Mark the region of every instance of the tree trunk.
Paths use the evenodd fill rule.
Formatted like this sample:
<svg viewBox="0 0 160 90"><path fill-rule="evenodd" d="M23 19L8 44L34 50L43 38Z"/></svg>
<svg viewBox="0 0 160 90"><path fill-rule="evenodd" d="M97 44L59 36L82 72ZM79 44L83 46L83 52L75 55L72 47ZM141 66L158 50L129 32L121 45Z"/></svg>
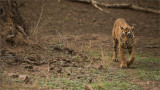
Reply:
<svg viewBox="0 0 160 90"><path fill-rule="evenodd" d="M3 0L1 1L0 2L0 39L1 41L0 46L2 47L6 44L15 45L24 44L25 42L26 35L25 33L26 31L24 21L21 16L18 10L18 8L17 4L15 0Z"/></svg>

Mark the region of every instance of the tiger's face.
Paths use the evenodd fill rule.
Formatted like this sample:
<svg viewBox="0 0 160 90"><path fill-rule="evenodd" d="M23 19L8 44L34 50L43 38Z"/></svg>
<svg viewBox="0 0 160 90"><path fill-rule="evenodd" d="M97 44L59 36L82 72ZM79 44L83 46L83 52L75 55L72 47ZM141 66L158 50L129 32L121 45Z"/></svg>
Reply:
<svg viewBox="0 0 160 90"><path fill-rule="evenodd" d="M133 31L133 27L129 28L124 28L120 26L121 30L122 30L120 35L121 45L122 46L126 48L132 45L133 43L133 37L134 39Z"/></svg>

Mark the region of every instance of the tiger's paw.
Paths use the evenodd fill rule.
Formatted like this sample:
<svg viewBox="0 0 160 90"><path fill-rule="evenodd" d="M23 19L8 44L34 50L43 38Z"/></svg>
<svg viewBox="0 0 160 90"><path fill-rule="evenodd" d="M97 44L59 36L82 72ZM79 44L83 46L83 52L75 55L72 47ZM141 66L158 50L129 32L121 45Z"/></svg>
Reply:
<svg viewBox="0 0 160 90"><path fill-rule="evenodd" d="M115 62L118 62L118 59L116 58L112 60Z"/></svg>
<svg viewBox="0 0 160 90"><path fill-rule="evenodd" d="M124 69L127 68L127 64L122 64L121 63L120 68Z"/></svg>

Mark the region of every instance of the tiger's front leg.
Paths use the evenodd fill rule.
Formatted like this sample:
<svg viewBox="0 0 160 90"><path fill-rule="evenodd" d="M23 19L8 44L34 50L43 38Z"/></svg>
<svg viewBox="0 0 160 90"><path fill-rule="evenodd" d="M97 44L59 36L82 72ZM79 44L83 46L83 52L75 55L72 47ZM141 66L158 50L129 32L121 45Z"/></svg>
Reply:
<svg viewBox="0 0 160 90"><path fill-rule="evenodd" d="M120 68L126 68L127 66L127 64L125 54L122 47L119 45L119 52L121 60Z"/></svg>
<svg viewBox="0 0 160 90"><path fill-rule="evenodd" d="M114 39L113 42L113 50L114 48L113 55L113 61L118 62L117 55L118 45L118 41Z"/></svg>
<svg viewBox="0 0 160 90"><path fill-rule="evenodd" d="M130 55L130 58L128 63L127 64L128 67L134 62L135 58L135 53L134 55L135 51L134 53L134 47L132 47L130 53L129 51Z"/></svg>

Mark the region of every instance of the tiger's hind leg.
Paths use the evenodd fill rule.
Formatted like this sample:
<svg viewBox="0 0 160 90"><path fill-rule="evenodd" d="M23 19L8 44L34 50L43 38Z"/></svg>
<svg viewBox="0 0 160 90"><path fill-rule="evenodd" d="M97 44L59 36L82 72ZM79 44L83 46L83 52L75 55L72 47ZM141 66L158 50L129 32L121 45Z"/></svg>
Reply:
<svg viewBox="0 0 160 90"><path fill-rule="evenodd" d="M130 58L128 63L127 61L127 66L129 67L134 61L135 60L134 47L132 47L130 53L129 51L130 54Z"/></svg>
<svg viewBox="0 0 160 90"><path fill-rule="evenodd" d="M118 40L114 39L113 40L113 47L114 51L113 52L113 61L118 62L117 56L118 44Z"/></svg>

